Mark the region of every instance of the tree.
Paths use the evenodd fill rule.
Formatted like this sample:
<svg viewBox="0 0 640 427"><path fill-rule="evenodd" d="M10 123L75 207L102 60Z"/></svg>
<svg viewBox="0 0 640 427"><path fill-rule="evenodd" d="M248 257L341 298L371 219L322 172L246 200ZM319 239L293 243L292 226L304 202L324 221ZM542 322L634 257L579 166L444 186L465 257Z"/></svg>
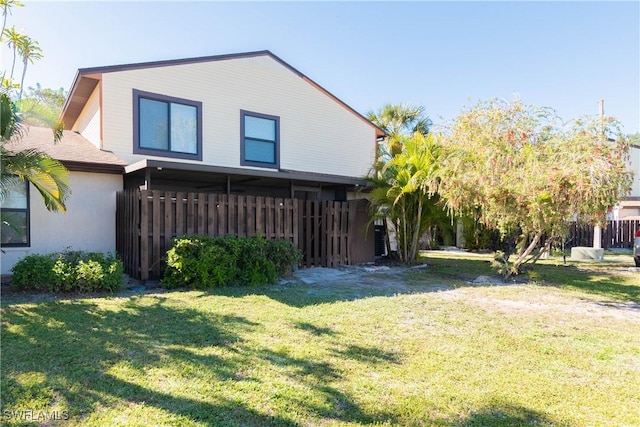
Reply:
<svg viewBox="0 0 640 427"><path fill-rule="evenodd" d="M12 151L6 147L7 143L22 136L23 130L20 123L20 118L14 104L6 93L0 93L1 122L0 131L0 162L2 166L0 174L0 201L6 197L9 189L13 187L15 180L27 180L39 191L48 210L66 212L65 201L71 192L68 181L68 171L61 163L45 154L33 149L17 151Z"/></svg>
<svg viewBox="0 0 640 427"><path fill-rule="evenodd" d="M57 142L62 136L63 126L60 116L65 100L65 95L63 87L57 90L44 88L38 83L35 88L29 87L25 97L15 102L20 116L21 123L41 127L50 127L54 133L54 138Z"/></svg>
<svg viewBox="0 0 640 427"><path fill-rule="evenodd" d="M546 235L546 250L554 240L566 236L568 221L573 219L593 223L604 221L607 210L629 191L633 175L626 167L629 150L628 142L613 117L602 121L574 120L565 126L551 109L496 99L482 102L460 114L449 129L440 135L447 151L442 163L442 180L439 191L450 211L456 214L475 214L485 226L499 230L515 246L496 256L497 264L506 278L520 272L525 263L535 263L542 251L534 252ZM515 261L510 261L511 250L515 251Z"/></svg>
<svg viewBox="0 0 640 427"><path fill-rule="evenodd" d="M38 113L48 112L41 115L39 125L46 124L55 124L53 140L57 141L61 138L62 129L57 118L52 121L51 112L45 107L39 106L35 103L27 110L21 111L19 107L24 107L27 102L14 101L15 91L19 89L18 99L22 96L24 81L27 65L42 57L42 52L37 42L26 36L14 39L16 45L12 44L22 58L23 68L20 86L16 85L11 78L5 79L6 71L4 69L0 100L0 202L6 197L16 180L25 180L31 183L40 193L48 210L66 212L65 202L70 193L67 170L61 163L45 154L36 150L12 150L10 144L23 136L25 131L23 124L27 118L34 121ZM10 13L12 7L23 5L17 0L0 0L3 16L3 26L0 35L4 40L7 17ZM2 218L3 226L7 222L6 218Z"/></svg>
<svg viewBox="0 0 640 427"><path fill-rule="evenodd" d="M413 263L417 257L419 240L432 223L437 200L438 176L438 167L440 147L434 138L430 136L426 136L419 132L415 132L412 136L397 136L402 150L385 163L381 168L370 176L369 181L374 185L370 198L375 218L387 219L392 223L396 232L398 247L398 255L401 261L408 264Z"/></svg>
<svg viewBox="0 0 640 427"><path fill-rule="evenodd" d="M3 21L2 27L2 31L0 31L0 36L3 35L5 30L8 16L11 14L11 9L14 7L21 7L25 5L19 1L15 0L0 0L0 8L2 9Z"/></svg>
<svg viewBox="0 0 640 427"><path fill-rule="evenodd" d="M18 53L18 48L24 41L24 35L19 32L15 30L15 26L12 27L3 31L3 34L6 40L7 46L13 51L12 64L9 79L13 81L13 76L15 68L15 64Z"/></svg>
<svg viewBox="0 0 640 427"><path fill-rule="evenodd" d="M386 135L386 146L384 151L382 157L389 157L401 152L401 146L398 145L402 136L409 136L417 132L423 135L427 135L432 122L425 114L425 108L422 106L417 106L406 104L393 104L389 103L375 111L369 111L367 114L368 119L378 126L383 129Z"/></svg>
<svg viewBox="0 0 640 427"><path fill-rule="evenodd" d="M24 80L26 73L28 64L30 63L33 64L35 60L43 58L42 51L40 47L38 42L34 40L27 36L24 36L18 46L18 53L19 53L23 63L23 67L20 85L20 91L17 99L21 99L22 97L24 86Z"/></svg>

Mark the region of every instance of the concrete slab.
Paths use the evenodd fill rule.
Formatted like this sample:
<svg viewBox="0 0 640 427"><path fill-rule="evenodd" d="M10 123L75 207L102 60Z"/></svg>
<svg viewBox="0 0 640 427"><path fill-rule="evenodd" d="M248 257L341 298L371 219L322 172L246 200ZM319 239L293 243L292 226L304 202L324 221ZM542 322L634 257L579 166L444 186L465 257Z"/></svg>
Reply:
<svg viewBox="0 0 640 427"><path fill-rule="evenodd" d="M572 247L571 250L571 260L593 260L602 261L604 256L604 249L599 248L587 247Z"/></svg>

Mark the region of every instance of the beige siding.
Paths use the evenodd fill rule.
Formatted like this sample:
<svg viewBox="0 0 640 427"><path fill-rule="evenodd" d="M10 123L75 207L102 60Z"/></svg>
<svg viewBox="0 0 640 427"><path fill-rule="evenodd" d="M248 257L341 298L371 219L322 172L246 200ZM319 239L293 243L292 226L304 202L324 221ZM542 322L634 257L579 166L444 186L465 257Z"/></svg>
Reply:
<svg viewBox="0 0 640 427"><path fill-rule="evenodd" d="M98 84L92 93L72 129L80 134L98 148L101 148L100 131L100 101L99 97L100 87Z"/></svg>
<svg viewBox="0 0 640 427"><path fill-rule="evenodd" d="M40 195L35 188L30 187L30 216L31 246L27 248L3 248L1 274L8 274L15 263L29 253L48 253L67 249L108 252L115 252L115 209L116 191L122 188L122 176L118 175L70 172L70 181L72 194L67 203L67 212L63 214L47 211Z"/></svg>
<svg viewBox="0 0 640 427"><path fill-rule="evenodd" d="M104 149L112 151L129 162L135 162L147 156L132 155L132 88L140 90L203 102L203 164L233 167L240 167L240 109L280 116L281 145L280 150L280 168L285 169L358 177L365 176L373 162L375 151L375 132L371 126L281 64L269 57L256 57L117 72L103 74L103 91Z"/></svg>

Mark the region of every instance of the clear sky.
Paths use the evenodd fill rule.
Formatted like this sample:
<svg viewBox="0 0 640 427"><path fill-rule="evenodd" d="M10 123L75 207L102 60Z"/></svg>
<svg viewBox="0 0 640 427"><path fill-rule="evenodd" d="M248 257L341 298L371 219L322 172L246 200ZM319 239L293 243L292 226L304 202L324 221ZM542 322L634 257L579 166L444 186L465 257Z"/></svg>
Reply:
<svg viewBox="0 0 640 427"><path fill-rule="evenodd" d="M554 108L563 119L598 114L598 100L605 99L605 113L621 120L627 133L640 131L640 2L432 2L218 2L210 1L67 2L23 0L26 7L15 9L8 22L40 42L45 58L28 67L26 85L69 89L77 68L243 52L268 49L328 90L361 113L377 108L388 102L403 102L423 105L435 123L454 118L462 109L482 99L497 97L510 99L517 95L525 102ZM11 60L10 51L2 49L2 68L7 68Z"/></svg>

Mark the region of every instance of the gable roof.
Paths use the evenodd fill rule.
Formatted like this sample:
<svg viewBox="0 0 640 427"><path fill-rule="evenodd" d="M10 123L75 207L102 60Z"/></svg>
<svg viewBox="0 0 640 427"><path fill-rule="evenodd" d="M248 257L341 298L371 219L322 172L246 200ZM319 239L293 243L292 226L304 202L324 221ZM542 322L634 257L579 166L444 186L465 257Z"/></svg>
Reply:
<svg viewBox="0 0 640 427"><path fill-rule="evenodd" d="M123 173L127 163L111 152L100 150L79 134L73 131L65 130L60 141L54 142L53 131L48 128L32 126L26 126L22 136L5 143L4 147L10 152L34 149L44 153L64 164L70 170L90 172Z"/></svg>
<svg viewBox="0 0 640 427"><path fill-rule="evenodd" d="M230 60L263 56L269 57L276 61L347 110L374 128L378 137L382 137L386 134L382 129L370 121L364 116L338 98L327 90L268 50L257 51L241 53L167 60L97 67L79 69L76 74L68 97L64 105L61 118L66 128L70 128L78 117L83 107L104 73L135 70L189 64Z"/></svg>

